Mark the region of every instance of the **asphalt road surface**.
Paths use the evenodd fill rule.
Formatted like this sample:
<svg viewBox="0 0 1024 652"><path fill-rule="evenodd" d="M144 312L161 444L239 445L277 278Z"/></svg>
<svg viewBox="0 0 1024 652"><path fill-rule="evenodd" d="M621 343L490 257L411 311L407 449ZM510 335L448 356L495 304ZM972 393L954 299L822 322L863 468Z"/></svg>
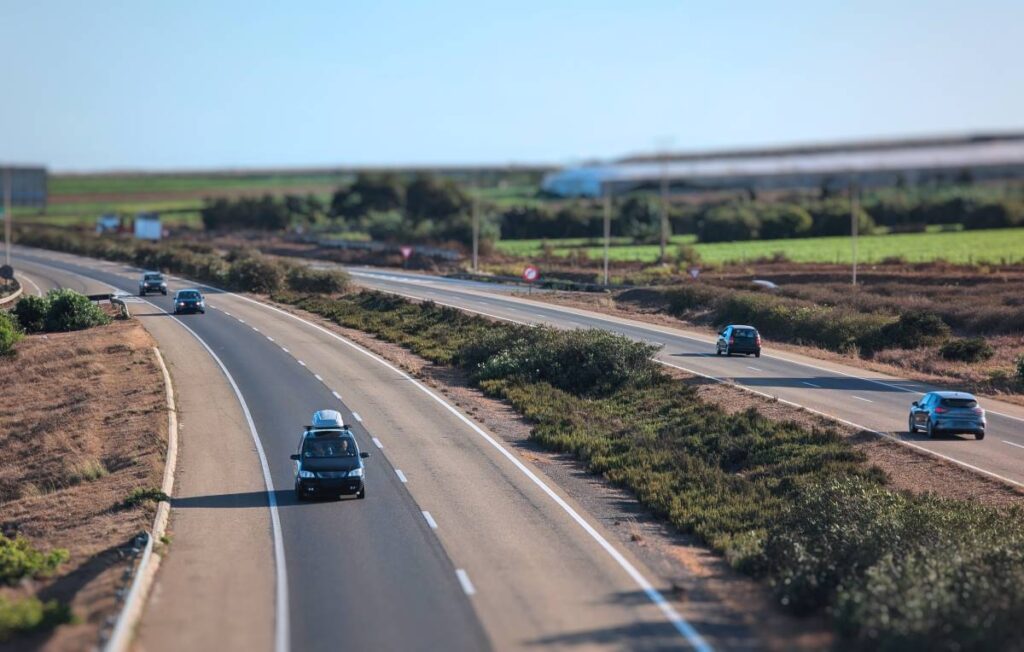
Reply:
<svg viewBox="0 0 1024 652"><path fill-rule="evenodd" d="M266 646L277 651L344 649L463 650L530 648L585 649L711 649L705 640L739 642L725 647L750 647L751 638L731 624L693 618L683 605L667 600L655 574L614 541L613 536L519 453L500 443L414 379L324 329L242 296L208 289L206 314L180 316L178 335L199 337L233 382L264 455L270 491L231 492L174 499L171 519L187 510L271 509L276 564L261 571L273 574L276 584L275 641ZM295 451L302 426L316 409L338 408L352 425L361 449L373 453L367 464L367 499L297 503L293 495L293 466L288 456ZM62 285L94 294L109 286L134 294L139 271L124 265L18 247L14 264L34 293ZM171 296L149 295L144 303L129 304L144 319L170 319ZM193 284L170 279L170 292ZM202 446L184 432L183 446ZM217 619L217 613L196 613L195 619Z"/></svg>
<svg viewBox="0 0 1024 652"><path fill-rule="evenodd" d="M861 428L886 433L902 442L1024 488L1024 407L982 399L981 404L987 411L987 438L977 442L972 435L943 437L931 441L924 433L908 434L907 425L910 403L929 391L942 388L788 353L774 353L768 341L760 358L742 356L716 357L714 337L706 333L660 326L522 298L523 287L452 279L411 273L360 268L348 268L355 281L363 286L420 299L428 299L500 319L531 324L544 324L562 328L600 328L662 347L655 359L665 364L754 390L838 418Z"/></svg>

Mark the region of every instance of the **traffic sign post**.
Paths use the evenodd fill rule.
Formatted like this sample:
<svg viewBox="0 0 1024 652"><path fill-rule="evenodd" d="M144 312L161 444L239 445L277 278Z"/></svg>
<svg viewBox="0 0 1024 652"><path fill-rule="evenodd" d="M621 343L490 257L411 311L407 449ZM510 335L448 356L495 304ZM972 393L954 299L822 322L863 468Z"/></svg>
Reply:
<svg viewBox="0 0 1024 652"><path fill-rule="evenodd" d="M535 265L527 265L522 272L522 277L528 284L528 293L532 293L532 284L538 280L540 275L539 270Z"/></svg>
<svg viewBox="0 0 1024 652"><path fill-rule="evenodd" d="M403 267L407 263L411 256L413 249L411 246L401 246L400 251L403 258Z"/></svg>

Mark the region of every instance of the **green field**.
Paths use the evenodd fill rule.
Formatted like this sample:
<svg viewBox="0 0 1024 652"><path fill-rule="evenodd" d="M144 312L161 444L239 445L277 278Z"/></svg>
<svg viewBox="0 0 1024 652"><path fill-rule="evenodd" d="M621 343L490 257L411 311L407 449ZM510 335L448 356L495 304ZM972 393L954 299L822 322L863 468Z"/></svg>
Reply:
<svg viewBox="0 0 1024 652"><path fill-rule="evenodd" d="M1007 264L1024 262L1024 228L973 231L875 235L858 238L858 261L865 263L876 263L888 258L900 257L909 262L928 262L936 260L970 264L976 263ZM673 244L692 244L704 261L712 263L738 263L771 257L780 252L793 262L848 263L852 260L851 237L830 237L700 244L694 243L694 236L674 236ZM572 251L584 251L591 259L600 260L604 251L593 239L566 239L562 240L527 240L498 242L497 249L502 253L528 258L537 256L546 241L552 248L555 256L569 256ZM659 254L659 246L621 244L621 239L610 248L610 258L615 261L655 262ZM581 246L590 243L596 246Z"/></svg>
<svg viewBox="0 0 1024 652"><path fill-rule="evenodd" d="M51 197L86 194L174 193L203 191L224 192L258 189L273 193L286 192L291 189L313 186L335 186L350 178L349 174L296 173L292 174L251 174L237 175L215 174L201 175L54 175L49 178L49 190Z"/></svg>

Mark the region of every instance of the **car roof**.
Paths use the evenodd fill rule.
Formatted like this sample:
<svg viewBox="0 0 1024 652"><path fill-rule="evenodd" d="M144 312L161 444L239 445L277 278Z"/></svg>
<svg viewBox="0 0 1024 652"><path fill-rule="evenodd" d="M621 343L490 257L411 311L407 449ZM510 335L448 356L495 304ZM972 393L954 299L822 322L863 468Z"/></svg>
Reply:
<svg viewBox="0 0 1024 652"><path fill-rule="evenodd" d="M971 394L966 392L952 391L938 391L932 393L942 398L946 398L969 399L976 400L976 397Z"/></svg>
<svg viewBox="0 0 1024 652"><path fill-rule="evenodd" d="M155 275L158 276L162 276L162 272L156 271L146 271L142 273L145 276Z"/></svg>
<svg viewBox="0 0 1024 652"><path fill-rule="evenodd" d="M176 293L192 292L201 293L198 289L194 288L181 288L183 289L179 289Z"/></svg>
<svg viewBox="0 0 1024 652"><path fill-rule="evenodd" d="M736 329L743 329L758 330L754 327L749 325L739 324L730 324L726 327L730 327Z"/></svg>

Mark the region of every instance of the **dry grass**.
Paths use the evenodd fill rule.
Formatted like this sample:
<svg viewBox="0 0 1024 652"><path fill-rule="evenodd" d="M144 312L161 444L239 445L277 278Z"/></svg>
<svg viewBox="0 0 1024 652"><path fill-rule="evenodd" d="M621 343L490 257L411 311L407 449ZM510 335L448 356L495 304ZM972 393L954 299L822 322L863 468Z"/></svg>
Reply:
<svg viewBox="0 0 1024 652"><path fill-rule="evenodd" d="M18 649L88 649L96 644L99 625L116 609L114 595L125 566L120 548L152 523L153 506L128 510L118 507L134 488L160 485L166 441L165 388L152 349L153 341L136 321L121 322L80 332L29 336L16 347L17 355L0 359L0 529L7 536L22 535L40 549L67 548L71 558L52 579L3 590L9 597L34 593L44 600L57 599L71 605L79 623L62 627L51 634L21 638L8 644Z"/></svg>

